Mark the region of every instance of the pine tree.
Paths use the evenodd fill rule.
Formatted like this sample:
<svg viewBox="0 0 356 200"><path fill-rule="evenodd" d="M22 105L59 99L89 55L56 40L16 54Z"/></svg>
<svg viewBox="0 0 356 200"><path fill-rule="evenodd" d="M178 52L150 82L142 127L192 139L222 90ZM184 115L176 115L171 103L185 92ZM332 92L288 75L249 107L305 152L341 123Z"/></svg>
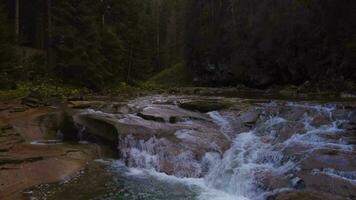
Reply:
<svg viewBox="0 0 356 200"><path fill-rule="evenodd" d="M99 1L93 0L78 0L74 1L70 0L58 0L53 2L54 28L54 48L56 59L55 74L65 82L75 84L79 83L94 90L98 90L102 87L109 72L104 66L105 60L104 56L100 52L101 47L100 24L100 15L97 14L99 9Z"/></svg>
<svg viewBox="0 0 356 200"><path fill-rule="evenodd" d="M11 26L10 26L8 21L6 9L5 9L4 5L0 4L0 89L12 87L12 86L11 82L21 73L16 67L16 52L14 46L12 35Z"/></svg>

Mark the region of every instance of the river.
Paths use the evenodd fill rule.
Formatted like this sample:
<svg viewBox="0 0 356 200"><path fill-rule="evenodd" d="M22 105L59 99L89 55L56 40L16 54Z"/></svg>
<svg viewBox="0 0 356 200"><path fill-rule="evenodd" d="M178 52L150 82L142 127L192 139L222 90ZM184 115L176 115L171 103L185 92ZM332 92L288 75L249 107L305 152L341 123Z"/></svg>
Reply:
<svg viewBox="0 0 356 200"><path fill-rule="evenodd" d="M355 122L356 114L354 108L346 103L321 103L308 101L264 100L254 100L234 98L184 96L150 96L132 100L119 109L113 110L106 107L82 110L76 114L75 119L78 125L86 129L88 135L93 134L99 135L97 121L108 124L117 130L117 159L101 159L94 161L111 174L109 183L124 189L114 192L94 194L86 199L172 199L235 200L294 199L352 199L356 197L356 177ZM48 195L46 199L60 199L60 195ZM37 199L44 198L38 195ZM93 184L96 178L92 178Z"/></svg>

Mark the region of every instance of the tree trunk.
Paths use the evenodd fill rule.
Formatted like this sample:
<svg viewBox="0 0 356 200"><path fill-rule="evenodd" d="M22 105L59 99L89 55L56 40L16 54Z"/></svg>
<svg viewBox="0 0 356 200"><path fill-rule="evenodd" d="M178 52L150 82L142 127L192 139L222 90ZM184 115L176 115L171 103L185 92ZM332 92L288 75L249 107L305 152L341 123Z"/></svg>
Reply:
<svg viewBox="0 0 356 200"><path fill-rule="evenodd" d="M19 42L19 28L20 24L19 26L20 15L19 10L20 12L19 7L19 2L20 4L19 0L15 0L15 38L16 42Z"/></svg>
<svg viewBox="0 0 356 200"><path fill-rule="evenodd" d="M51 68L53 63L52 46L52 14L51 10L52 6L52 0L47 0L47 34L47 63L50 70Z"/></svg>
<svg viewBox="0 0 356 200"><path fill-rule="evenodd" d="M161 66L160 65L160 0L156 0L156 44L157 42L156 56L158 68L160 71Z"/></svg>
<svg viewBox="0 0 356 200"><path fill-rule="evenodd" d="M132 52L133 54L132 50L133 51L131 47L131 46L130 44L129 51L129 55L128 62L129 60L128 66L127 79L127 83L130 83L131 75L132 61Z"/></svg>

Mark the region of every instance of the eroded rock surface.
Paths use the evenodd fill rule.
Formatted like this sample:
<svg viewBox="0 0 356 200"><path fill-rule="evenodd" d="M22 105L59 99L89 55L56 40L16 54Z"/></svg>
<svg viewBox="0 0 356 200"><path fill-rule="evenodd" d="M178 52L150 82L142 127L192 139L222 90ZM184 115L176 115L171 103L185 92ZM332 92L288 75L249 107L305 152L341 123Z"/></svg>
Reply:
<svg viewBox="0 0 356 200"><path fill-rule="evenodd" d="M92 147L88 146L67 145L54 143L55 140L47 140L55 134L58 127L56 116L53 112L54 110L47 107L37 107L41 105L32 106L37 108L26 108L19 112L13 112L13 108L22 107L19 102L10 102L6 108L0 111L0 200L23 200L22 191L29 187L35 186L39 184L56 182L68 178L85 165L87 161L92 160L94 154Z"/></svg>
<svg viewBox="0 0 356 200"><path fill-rule="evenodd" d="M243 195L253 199L260 195L264 195L270 199L306 199L310 198L333 199L354 198L356 189L356 171L354 141L354 116L355 110L342 104L322 104L302 102L297 103L281 101L249 101L238 99L225 99L221 102L229 102L229 106L216 105L217 98L207 99L202 100L193 96L155 96L140 98L127 103L123 108L126 112L121 112L119 107L116 112L109 113L98 110L85 110L74 117L76 123L86 127L90 130L95 130L95 124L90 120L98 120L115 128L117 136L113 140L118 140L117 146L120 153L120 158L127 166L142 169L152 169L178 177L203 178L208 186L234 195ZM100 127L94 134L104 134L109 131L100 132ZM320 197L314 195L319 191L323 191ZM208 107L199 101L207 101ZM291 191L286 193L284 189Z"/></svg>
<svg viewBox="0 0 356 200"><path fill-rule="evenodd" d="M80 140L109 144L116 148L118 158L127 168L139 171L162 173L174 180L178 179L185 183L192 181L189 186L202 187L201 190L218 191L216 195L222 194L231 197L242 197L249 199L287 200L312 199L352 199L356 197L355 108L347 103L319 104L321 103L255 100L248 100L233 98L184 96L147 96L127 102L104 102L96 103L82 102L70 103L71 107L66 114L69 120L59 123L52 123L52 119L41 118L41 112L31 109L16 113L17 117L10 117L0 120L0 153L6 154L0 162L0 176L5 177L5 171L21 166L23 170L32 170L31 180L43 176L38 174L43 165L61 165L65 168L56 168L57 172L43 171L48 180L55 180L59 174L67 176L91 155L88 151L74 146L58 145L58 140L43 142L43 133L50 132L54 135L58 129L63 136ZM9 172L8 178L3 179L5 184L13 178ZM29 145L28 142L37 140L39 145ZM31 125L39 123L44 125L30 129ZM26 185L32 185L38 182L30 182ZM58 122L59 117L52 117ZM44 132L45 127L52 127ZM49 149L47 144L53 144ZM1 189L10 187L0 186ZM19 173L26 173L20 169Z"/></svg>

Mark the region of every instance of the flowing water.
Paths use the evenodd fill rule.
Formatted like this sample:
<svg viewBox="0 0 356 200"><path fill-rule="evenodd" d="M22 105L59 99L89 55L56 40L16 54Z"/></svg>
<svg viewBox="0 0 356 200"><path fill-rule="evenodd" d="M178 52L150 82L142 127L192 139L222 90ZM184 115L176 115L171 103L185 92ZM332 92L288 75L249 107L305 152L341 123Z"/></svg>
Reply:
<svg viewBox="0 0 356 200"><path fill-rule="evenodd" d="M118 148L120 155L118 160L97 160L102 163L112 172L116 183L125 187L124 199L185 199L218 200L262 200L282 192L299 190L308 187L308 178L322 176L328 180L337 180L351 187L351 195L355 194L356 182L356 166L346 162L355 155L355 145L350 141L347 125L354 110L346 109L337 104L300 103L276 101L267 103L258 103L253 105L253 111L259 114L252 127L250 121L243 131L236 124L241 118L241 113L235 110L215 111L204 114L209 122L215 125L222 139L228 143L228 147L224 151L215 140L204 140L195 129L189 127L199 122L188 118L178 123L180 128L176 129L173 135L165 136L155 134L145 139L139 138L134 132L119 136ZM91 114L110 117L111 121L115 120L121 123L134 115L116 116L112 114L90 110ZM197 152L195 147L200 145L209 147ZM208 130L202 134L210 134ZM182 146L175 147L181 142ZM337 154L336 158L330 157Z"/></svg>

